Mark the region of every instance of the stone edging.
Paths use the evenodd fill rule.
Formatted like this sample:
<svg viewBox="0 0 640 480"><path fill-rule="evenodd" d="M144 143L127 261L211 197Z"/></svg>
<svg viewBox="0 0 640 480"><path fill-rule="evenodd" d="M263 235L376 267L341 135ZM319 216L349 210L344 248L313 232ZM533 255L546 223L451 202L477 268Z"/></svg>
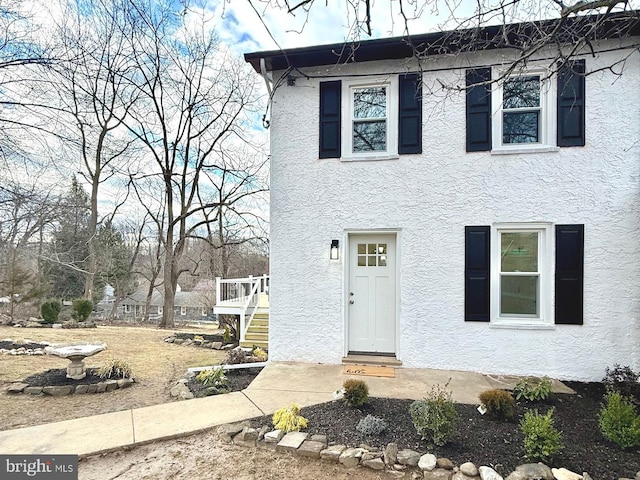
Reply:
<svg viewBox="0 0 640 480"><path fill-rule="evenodd" d="M397 444L391 442L383 450L364 445L354 449L343 445L328 444L326 435L310 435L305 432L290 432L286 434L279 430L273 430L265 425L259 429L250 427L247 421L237 424L220 425L218 432L220 440L226 443L240 446L265 449L274 452L284 452L307 458L321 459L340 464L347 468L361 467L379 471L385 471L389 478L404 478L432 480L504 480L493 468L486 466L477 467L470 461L457 466L448 458L439 458L429 453L423 454L409 449L399 450ZM581 475L562 468L551 468L542 463L519 465L505 480L592 480L586 471ZM640 470L633 479L620 478L619 480L640 480Z"/></svg>
<svg viewBox="0 0 640 480"><path fill-rule="evenodd" d="M7 393L12 394L20 394L62 396L76 394L81 394L102 393L130 387L136 381L130 378L115 380L107 380L92 384L80 384L75 386L71 385L61 386L46 386L42 387L30 386L29 384L18 382L13 383L7 388Z"/></svg>

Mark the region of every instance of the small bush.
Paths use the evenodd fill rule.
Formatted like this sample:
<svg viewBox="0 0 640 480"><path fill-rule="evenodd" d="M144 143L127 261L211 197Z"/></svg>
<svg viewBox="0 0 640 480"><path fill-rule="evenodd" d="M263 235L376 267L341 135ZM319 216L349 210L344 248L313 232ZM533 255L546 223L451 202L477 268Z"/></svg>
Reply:
<svg viewBox="0 0 640 480"><path fill-rule="evenodd" d="M358 407L363 405L367 402L369 395L369 390L365 381L353 379L348 379L343 384L344 393L343 397L346 404L351 407Z"/></svg>
<svg viewBox="0 0 640 480"><path fill-rule="evenodd" d="M430 444L440 446L444 445L452 439L455 434L458 415L453 402L451 392L438 385L435 385L424 400L413 402L410 406L409 410L414 425L419 435Z"/></svg>
<svg viewBox="0 0 640 480"><path fill-rule="evenodd" d="M224 327L223 338L223 342L224 344L228 344L231 343L232 337L231 339L231 334L230 329L228 325L225 325Z"/></svg>
<svg viewBox="0 0 640 480"><path fill-rule="evenodd" d="M61 302L57 300L48 300L42 304L41 309L41 315L44 320L46 324L52 324L57 322L62 306Z"/></svg>
<svg viewBox="0 0 640 480"><path fill-rule="evenodd" d="M512 419L514 415L515 401L511 393L507 391L499 389L493 389L482 392L479 396L479 401L486 407L488 415L500 419Z"/></svg>
<svg viewBox="0 0 640 480"><path fill-rule="evenodd" d="M623 449L634 447L640 445L640 415L636 412L636 408L630 398L623 395L618 391L610 388L605 397L605 401L602 405L598 418L600 429L604 436L618 445Z"/></svg>
<svg viewBox="0 0 640 480"><path fill-rule="evenodd" d="M132 378L133 375L131 365L126 361L113 358L107 361L101 365L98 369L96 373L99 377L104 379L117 378Z"/></svg>
<svg viewBox="0 0 640 480"><path fill-rule="evenodd" d="M193 340L194 342L198 341L200 342L204 342L204 337L200 335L194 335Z"/></svg>
<svg viewBox="0 0 640 480"><path fill-rule="evenodd" d="M72 318L78 322L82 322L86 320L91 314L93 309L93 301L86 299L75 299L72 303Z"/></svg>
<svg viewBox="0 0 640 480"><path fill-rule="evenodd" d="M227 377L226 377L222 368L212 368L210 369L202 370L196 376L196 380L201 383L205 386L210 386L217 387L226 386L227 382Z"/></svg>
<svg viewBox="0 0 640 480"><path fill-rule="evenodd" d="M252 352L252 356L254 356L258 361L262 362L267 360L268 356L267 352L263 349L259 347L255 347Z"/></svg>
<svg viewBox="0 0 640 480"><path fill-rule="evenodd" d="M548 461L563 448L561 432L555 427L553 417L554 409L552 408L544 415L539 414L537 410L526 412L523 419L520 423L520 429L524 436L524 447L526 459L535 460Z"/></svg>
<svg viewBox="0 0 640 480"><path fill-rule="evenodd" d="M612 369L608 367L606 368L605 375L602 382L614 388L626 396L632 396L640 390L640 386L638 383L640 380L640 372L635 372L628 366L621 366L616 363Z"/></svg>
<svg viewBox="0 0 640 480"><path fill-rule="evenodd" d="M552 389L552 381L546 376L542 378L531 377L519 381L514 388L514 392L518 401L523 398L529 401L542 401L547 399L551 393Z"/></svg>
<svg viewBox="0 0 640 480"><path fill-rule="evenodd" d="M299 431L302 429L307 427L307 419L300 415L300 405L293 403L288 407L284 407L278 410L274 413L272 421L275 429L278 429L284 432Z"/></svg>
<svg viewBox="0 0 640 480"><path fill-rule="evenodd" d="M242 349L238 347L229 351L226 358L223 363L228 364L241 364L247 362L247 353Z"/></svg>
<svg viewBox="0 0 640 480"><path fill-rule="evenodd" d="M387 424L385 420L369 414L367 416L361 419L356 427L357 431L367 436L379 435L386 430Z"/></svg>

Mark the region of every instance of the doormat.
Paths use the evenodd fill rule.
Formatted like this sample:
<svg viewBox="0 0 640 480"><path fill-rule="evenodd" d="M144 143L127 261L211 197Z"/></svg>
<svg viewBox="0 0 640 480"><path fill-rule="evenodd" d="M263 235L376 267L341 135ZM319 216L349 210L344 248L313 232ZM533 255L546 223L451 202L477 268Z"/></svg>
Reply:
<svg viewBox="0 0 640 480"><path fill-rule="evenodd" d="M348 375L352 375L375 376L380 377L395 378L395 369L392 367L381 366L359 365L344 365L343 369L343 373Z"/></svg>

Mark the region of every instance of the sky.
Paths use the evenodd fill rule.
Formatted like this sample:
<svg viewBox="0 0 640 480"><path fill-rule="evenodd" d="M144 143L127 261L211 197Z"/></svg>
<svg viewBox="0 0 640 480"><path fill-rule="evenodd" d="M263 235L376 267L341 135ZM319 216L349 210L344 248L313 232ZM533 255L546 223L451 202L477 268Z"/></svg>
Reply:
<svg viewBox="0 0 640 480"><path fill-rule="evenodd" d="M218 25L218 32L222 41L240 53L244 53L342 42L358 36L358 32L353 30L354 11L347 4L364 5L364 0L313 0L309 14L300 8L293 15L274 7L276 3L284 4L284 0L206 0L206 9L222 20ZM402 0L405 16L409 18L408 29L411 34L432 32L457 28L462 19L472 18L479 3L494 6L504 0L419 0ZM360 31L360 40L401 36L405 33L405 24L400 12L400 0L371 0L372 32L371 37ZM554 0L521 0L507 13L516 21L548 19L559 16L559 8ZM640 0L630 0L628 8L640 8ZM485 17L491 23L502 22L502 16ZM303 0L289 0L289 5L296 5ZM574 4L579 0L565 0L565 4ZM364 16L361 10L360 19Z"/></svg>

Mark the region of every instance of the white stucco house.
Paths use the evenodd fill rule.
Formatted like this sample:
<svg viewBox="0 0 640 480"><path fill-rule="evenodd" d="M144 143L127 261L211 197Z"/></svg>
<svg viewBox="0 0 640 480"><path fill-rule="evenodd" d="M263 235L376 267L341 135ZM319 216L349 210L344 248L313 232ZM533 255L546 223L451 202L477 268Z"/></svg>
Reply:
<svg viewBox="0 0 640 480"><path fill-rule="evenodd" d="M535 52L521 68L508 69L520 54L523 38L558 24L551 22L412 36L411 43L420 54L420 62L405 39L395 38L245 54L245 59L264 77L273 93L270 108L271 168L270 359L337 364L363 355L402 367L465 370L499 374L544 375L565 379L601 381L607 367L617 363L640 369L640 43L639 13L611 17L595 31L589 45L568 42L560 49L571 58L558 61L556 45ZM594 21L580 17L567 23Z"/></svg>

